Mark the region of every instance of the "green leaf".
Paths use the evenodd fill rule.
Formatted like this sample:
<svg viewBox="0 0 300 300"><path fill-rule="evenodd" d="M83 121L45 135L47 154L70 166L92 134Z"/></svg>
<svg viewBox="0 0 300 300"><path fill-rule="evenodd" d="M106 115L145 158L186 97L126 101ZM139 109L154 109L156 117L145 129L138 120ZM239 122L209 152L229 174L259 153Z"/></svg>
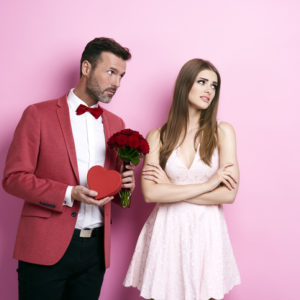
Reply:
<svg viewBox="0 0 300 300"><path fill-rule="evenodd" d="M121 160L127 162L131 162L135 165L138 165L140 161L140 158L144 157L142 156L136 149L132 148L125 146L127 147L120 148L118 149L118 153Z"/></svg>
<svg viewBox="0 0 300 300"><path fill-rule="evenodd" d="M131 162L132 160L132 162L135 166L139 164L140 160L139 158L132 158Z"/></svg>

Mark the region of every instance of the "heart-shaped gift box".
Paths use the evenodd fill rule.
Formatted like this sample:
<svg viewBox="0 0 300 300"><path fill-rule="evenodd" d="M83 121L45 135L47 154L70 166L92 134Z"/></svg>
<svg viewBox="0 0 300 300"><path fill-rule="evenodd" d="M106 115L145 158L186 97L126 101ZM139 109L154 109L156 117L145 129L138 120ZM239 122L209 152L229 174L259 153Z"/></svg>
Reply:
<svg viewBox="0 0 300 300"><path fill-rule="evenodd" d="M87 182L90 189L95 191L99 193L98 194L95 198L96 200L100 199L117 194L120 191L122 182L121 175L117 171L113 170L108 170L99 165L96 165L89 169L87 176Z"/></svg>

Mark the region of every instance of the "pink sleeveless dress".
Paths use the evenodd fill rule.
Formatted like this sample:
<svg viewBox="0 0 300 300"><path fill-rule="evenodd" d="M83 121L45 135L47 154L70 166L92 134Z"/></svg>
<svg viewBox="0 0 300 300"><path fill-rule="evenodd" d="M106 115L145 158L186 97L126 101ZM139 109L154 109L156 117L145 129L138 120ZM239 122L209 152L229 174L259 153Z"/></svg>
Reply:
<svg viewBox="0 0 300 300"><path fill-rule="evenodd" d="M141 297L148 299L152 298L156 300L194 300L223 299L224 295L234 286L240 283L240 277L231 246L221 204L208 206L192 204L184 202L157 204L144 225L138 239L136 247L123 286L131 286L139 289ZM179 185L202 183L208 180L218 169L219 157L217 148L213 154L211 168L200 159L198 148L191 166L188 170L180 157L178 148L173 151L168 160L165 170L172 183Z"/></svg>

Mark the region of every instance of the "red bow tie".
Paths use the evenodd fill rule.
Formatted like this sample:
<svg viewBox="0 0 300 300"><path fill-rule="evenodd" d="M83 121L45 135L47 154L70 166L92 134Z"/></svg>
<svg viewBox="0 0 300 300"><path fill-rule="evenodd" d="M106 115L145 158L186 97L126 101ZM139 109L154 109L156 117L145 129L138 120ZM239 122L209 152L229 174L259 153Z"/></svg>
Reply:
<svg viewBox="0 0 300 300"><path fill-rule="evenodd" d="M102 115L103 111L101 107L91 108L87 106L80 104L77 109L76 112L77 115L80 115L88 111L97 119Z"/></svg>

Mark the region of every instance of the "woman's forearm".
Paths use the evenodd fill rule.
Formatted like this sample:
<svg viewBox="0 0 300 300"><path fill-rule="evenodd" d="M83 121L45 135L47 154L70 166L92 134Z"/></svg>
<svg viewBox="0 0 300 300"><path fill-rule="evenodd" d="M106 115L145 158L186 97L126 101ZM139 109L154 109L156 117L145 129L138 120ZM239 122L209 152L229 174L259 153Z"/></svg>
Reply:
<svg viewBox="0 0 300 300"><path fill-rule="evenodd" d="M200 195L209 192L209 187L207 183L199 184L177 185L170 183L164 183L158 184L142 179L142 190L145 201L150 203L152 202L169 203L173 202L186 201L190 199L197 199Z"/></svg>
<svg viewBox="0 0 300 300"><path fill-rule="evenodd" d="M221 186L212 191L204 193L198 196L191 198L185 201L187 202L200 205L213 205L226 204L230 204L234 202L237 192L237 187L234 189L230 191L227 187Z"/></svg>

